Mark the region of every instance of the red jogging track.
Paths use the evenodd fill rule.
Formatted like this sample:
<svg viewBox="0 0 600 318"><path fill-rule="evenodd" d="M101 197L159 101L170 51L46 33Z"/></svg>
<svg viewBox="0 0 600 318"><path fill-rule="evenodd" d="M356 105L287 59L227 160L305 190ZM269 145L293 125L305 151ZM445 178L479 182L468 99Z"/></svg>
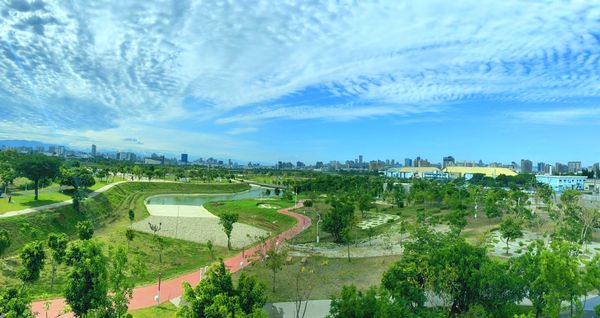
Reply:
<svg viewBox="0 0 600 318"><path fill-rule="evenodd" d="M187 282L194 286L198 284L200 280L200 270L167 280L161 282L161 303L182 295L183 292L182 283ZM278 210L279 213L289 215L295 218L298 222L292 228L271 239L266 243L268 247L277 242L282 242L296 236L311 225L311 220L307 216L291 212L289 210L304 206L302 201L293 207ZM156 305L154 298L157 293L157 284L155 284L134 288L132 298L129 305L129 310L151 307ZM47 312L44 308L44 301L36 301L32 303L32 308L33 312L38 314L38 317L46 317L46 312L51 318L58 317L75 317L70 313L60 315L66 304L64 298L50 300L50 306ZM241 253L224 260L225 265L229 268L231 272L238 272L241 268L241 262L244 261L244 265L251 261L248 256L254 255L261 249L261 245L256 245L245 251L246 258L244 259Z"/></svg>

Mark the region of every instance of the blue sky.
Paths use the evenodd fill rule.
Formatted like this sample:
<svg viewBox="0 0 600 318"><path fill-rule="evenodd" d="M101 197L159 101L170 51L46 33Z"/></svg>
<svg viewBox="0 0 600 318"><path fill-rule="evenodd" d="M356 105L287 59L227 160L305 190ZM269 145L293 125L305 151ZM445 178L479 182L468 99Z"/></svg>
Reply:
<svg viewBox="0 0 600 318"><path fill-rule="evenodd" d="M353 159L362 154L367 160L424 157L438 163L444 155L454 155L458 160L517 161L523 158L547 162L581 160L585 165L600 161L597 143L600 125L600 3L592 1L292 1L86 1L0 1L0 139L28 139L87 148L94 142L99 148L168 153L188 152L193 157L214 157L267 162Z"/></svg>

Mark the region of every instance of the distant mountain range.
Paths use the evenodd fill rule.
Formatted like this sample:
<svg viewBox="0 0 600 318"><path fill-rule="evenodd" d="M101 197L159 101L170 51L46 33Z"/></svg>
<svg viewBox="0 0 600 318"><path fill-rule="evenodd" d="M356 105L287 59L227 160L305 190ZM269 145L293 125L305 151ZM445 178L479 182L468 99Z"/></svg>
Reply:
<svg viewBox="0 0 600 318"><path fill-rule="evenodd" d="M23 140L0 140L0 148L7 147L29 147L33 148L43 146L47 151L49 146L62 146L57 144L50 144L37 141ZM84 150L71 148L69 145L63 145L67 150L80 151L86 151ZM249 161L241 160L232 160L240 164L247 164ZM170 153L164 154L174 158L178 158L178 154ZM220 158L214 158L221 161L227 162L228 159ZM113 153L118 151L117 150L109 149L105 152L109 152ZM269 165L269 163L256 161L263 165ZM147 156L147 153L143 153L143 156Z"/></svg>
<svg viewBox="0 0 600 318"><path fill-rule="evenodd" d="M48 144L37 141L21 140L0 140L0 147L36 147L43 146L46 148L50 146L56 146L53 144Z"/></svg>

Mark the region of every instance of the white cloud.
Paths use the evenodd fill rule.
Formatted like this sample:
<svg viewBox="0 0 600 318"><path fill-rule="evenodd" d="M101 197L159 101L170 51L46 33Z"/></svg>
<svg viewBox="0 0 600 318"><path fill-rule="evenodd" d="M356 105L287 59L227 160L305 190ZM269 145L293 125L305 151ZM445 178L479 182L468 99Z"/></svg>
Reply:
<svg viewBox="0 0 600 318"><path fill-rule="evenodd" d="M585 121L587 122L600 120L600 108L573 108L571 109L559 109L539 111L526 111L510 114L510 116L520 122L536 124L550 124L554 125L569 124L575 124L579 122Z"/></svg>
<svg viewBox="0 0 600 318"><path fill-rule="evenodd" d="M238 135L252 133L257 131L259 130L255 127L237 127L228 131L228 134L233 135Z"/></svg>

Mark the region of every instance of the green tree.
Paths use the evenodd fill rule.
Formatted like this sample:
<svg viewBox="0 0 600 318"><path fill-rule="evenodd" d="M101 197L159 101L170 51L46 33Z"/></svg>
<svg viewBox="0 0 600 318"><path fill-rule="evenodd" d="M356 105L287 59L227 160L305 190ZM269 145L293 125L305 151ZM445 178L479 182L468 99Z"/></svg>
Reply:
<svg viewBox="0 0 600 318"><path fill-rule="evenodd" d="M366 216L366 214L369 210L373 208L372 199L370 195L366 193L364 193L358 197L357 203L359 211L361 212L361 217L364 219Z"/></svg>
<svg viewBox="0 0 600 318"><path fill-rule="evenodd" d="M125 234L127 241L128 241L127 246L129 248L130 241L131 243L135 237L135 231L131 228L127 228Z"/></svg>
<svg viewBox="0 0 600 318"><path fill-rule="evenodd" d="M0 316L7 318L32 318L36 317L31 311L29 298L26 293L15 288L2 288L0 291Z"/></svg>
<svg viewBox="0 0 600 318"><path fill-rule="evenodd" d="M234 213L224 213L219 216L220 220L220 224L221 224L226 235L228 240L228 249L231 250L231 235L233 228L234 223L238 222L239 215Z"/></svg>
<svg viewBox="0 0 600 318"><path fill-rule="evenodd" d="M5 251L9 248L11 244L11 240L10 235L8 231L4 229L1 229L0 232L0 259L2 259L2 257Z"/></svg>
<svg viewBox="0 0 600 318"><path fill-rule="evenodd" d="M509 256L509 243L510 241L523 236L522 228L522 224L518 221L512 217L508 217L502 222L500 226L500 232L506 243L506 255Z"/></svg>
<svg viewBox="0 0 600 318"><path fill-rule="evenodd" d="M5 162L0 162L0 183L3 187L4 189L4 193L8 193L9 188L8 188L10 184L14 182L18 175L14 168L9 163Z"/></svg>
<svg viewBox="0 0 600 318"><path fill-rule="evenodd" d="M135 175L139 181L142 175L142 170L139 166L135 165L132 169L132 173L134 177Z"/></svg>
<svg viewBox="0 0 600 318"><path fill-rule="evenodd" d="M130 209L128 212L128 217L130 221L130 226L131 226L135 218L135 214L134 210Z"/></svg>
<svg viewBox="0 0 600 318"><path fill-rule="evenodd" d="M76 229L80 240L87 240L91 239L94 233L94 227L93 223L89 220L84 220L86 221L81 221L76 224Z"/></svg>
<svg viewBox="0 0 600 318"><path fill-rule="evenodd" d="M96 183L95 179L91 171L85 168L75 168L70 170L62 169L60 171L60 184L74 187L76 189L84 188L88 188L92 186Z"/></svg>
<svg viewBox="0 0 600 318"><path fill-rule="evenodd" d="M378 310L380 300L378 300L376 288L372 287L365 293L359 291L355 286L351 285L349 286L343 286L342 290L339 297L333 296L331 303L328 318L343 318L366 317L387 317L382 315ZM381 300L382 302L386 300Z"/></svg>
<svg viewBox="0 0 600 318"><path fill-rule="evenodd" d="M212 240L208 240L206 244L209 251L210 257L211 255L211 260L214 260L214 248Z"/></svg>
<svg viewBox="0 0 600 318"><path fill-rule="evenodd" d="M66 234L62 233L49 233L47 240L47 245L51 252L52 265L51 276L51 285L50 290L52 293L56 272L56 268L59 264L63 263L66 252L67 245L69 240Z"/></svg>
<svg viewBox="0 0 600 318"><path fill-rule="evenodd" d="M266 256L265 263L266 267L272 272L272 291L275 292L276 280L276 276L277 272L281 270L284 264L287 257L287 250L278 250L276 247L272 246L266 251Z"/></svg>
<svg viewBox="0 0 600 318"><path fill-rule="evenodd" d="M70 267L67 276L67 286L64 293L65 299L77 317L85 317L92 312L104 308L107 304L108 282L107 259L102 250L102 246L94 240L85 240L81 241L74 241L69 244L65 257L66 264Z"/></svg>
<svg viewBox="0 0 600 318"><path fill-rule="evenodd" d="M74 208L77 212L81 212L82 204L84 200L88 197L88 193L85 190L81 189L76 189L72 194L72 203Z"/></svg>
<svg viewBox="0 0 600 318"><path fill-rule="evenodd" d="M124 317L128 310L128 305L132 297L133 293L134 282L133 278L142 275L145 271L145 267L141 261L134 263L130 262L128 258L126 249L121 245L116 247L110 247L108 257L108 285L109 295L105 307L101 307L99 310L100 317Z"/></svg>
<svg viewBox="0 0 600 318"><path fill-rule="evenodd" d="M303 206L309 208L313 206L313 201L311 200L306 200L303 202Z"/></svg>
<svg viewBox="0 0 600 318"><path fill-rule="evenodd" d="M21 261L21 268L18 270L17 275L24 283L33 283L39 279L40 273L43 268L45 261L45 255L44 246L43 242L39 241L34 241L24 245L20 252L19 256Z"/></svg>
<svg viewBox="0 0 600 318"><path fill-rule="evenodd" d="M340 243L344 242L344 235L351 226L354 221L354 208L352 204L346 200L333 199L330 204L331 208L328 213L326 213L323 219L323 229L331 234L336 242Z"/></svg>
<svg viewBox="0 0 600 318"><path fill-rule="evenodd" d="M259 282L244 278L241 286L236 289L233 284L231 274L221 261L210 266L204 277L196 287L192 288L189 283L184 282L183 286L184 290L183 298L187 304L178 310L177 316L187 318L222 317L246 317L267 318L261 307L264 303L265 296L260 294L264 289ZM248 297L242 301L240 298L242 294Z"/></svg>
<svg viewBox="0 0 600 318"><path fill-rule="evenodd" d="M35 200L38 200L38 193L40 180L54 178L58 176L61 163L56 157L49 157L41 154L25 155L17 161L15 169L19 175L26 177L34 182L35 196Z"/></svg>
<svg viewBox="0 0 600 318"><path fill-rule="evenodd" d="M260 312L267 301L266 290L264 283L260 282L256 277L247 275L246 273L242 272L240 275L238 282L238 291L240 302L240 306L243 312L248 313L256 312Z"/></svg>
<svg viewBox="0 0 600 318"><path fill-rule="evenodd" d="M281 192L282 191L278 188L275 188L274 193L276 196L279 196Z"/></svg>

